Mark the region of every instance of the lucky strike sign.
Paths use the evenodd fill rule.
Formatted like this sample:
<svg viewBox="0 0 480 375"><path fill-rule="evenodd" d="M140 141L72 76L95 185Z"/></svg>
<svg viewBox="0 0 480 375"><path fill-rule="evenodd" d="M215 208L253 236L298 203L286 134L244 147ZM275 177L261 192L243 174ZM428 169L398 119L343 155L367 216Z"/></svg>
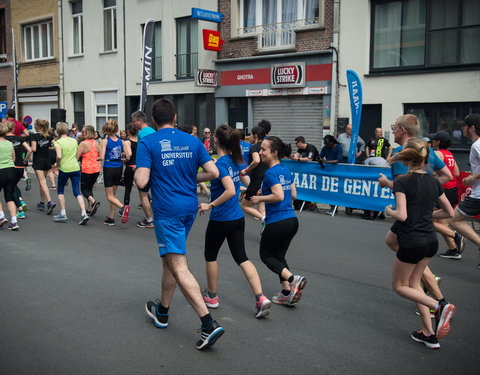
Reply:
<svg viewBox="0 0 480 375"><path fill-rule="evenodd" d="M197 71L196 78L196 86L205 86L216 87L217 85L217 71L213 70L198 69Z"/></svg>
<svg viewBox="0 0 480 375"><path fill-rule="evenodd" d="M278 88L286 88L305 87L305 63L292 63L290 64L278 64L272 65L271 70L271 86Z"/></svg>

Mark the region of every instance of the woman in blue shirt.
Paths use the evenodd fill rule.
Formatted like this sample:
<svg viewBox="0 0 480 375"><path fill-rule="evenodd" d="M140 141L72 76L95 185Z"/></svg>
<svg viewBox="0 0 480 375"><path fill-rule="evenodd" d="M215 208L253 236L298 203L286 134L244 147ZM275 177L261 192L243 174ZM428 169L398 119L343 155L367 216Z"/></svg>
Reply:
<svg viewBox="0 0 480 375"><path fill-rule="evenodd" d="M291 173L281 165L280 160L287 151L287 146L277 137L270 136L261 143L260 156L263 162L267 163L269 167L265 174L261 189L262 195L252 196L249 201L254 205L265 201L266 211L266 225L261 237L260 250L261 259L269 269L279 276L282 287L282 291L272 298L272 302L279 304L291 306L295 305L300 299L307 280L303 276L291 274L285 256L290 243L298 230L298 221L292 207L292 199L296 199L296 191Z"/></svg>
<svg viewBox="0 0 480 375"><path fill-rule="evenodd" d="M260 318L268 315L271 305L271 301L263 295L260 279L256 268L246 255L244 237L245 225L244 214L239 204L238 197L240 189L240 173L241 167L244 163L240 146L240 133L225 124L215 130L214 141L216 150L219 157L216 164L220 174L218 178L211 181L211 203L199 203L199 213L201 214L211 209L210 219L207 227L205 239L205 255L207 275L207 289L204 294L204 301L209 308L217 308L219 304L219 299L217 295L219 271L217 257L219 251L226 238L234 261L240 266L256 298L256 318Z"/></svg>

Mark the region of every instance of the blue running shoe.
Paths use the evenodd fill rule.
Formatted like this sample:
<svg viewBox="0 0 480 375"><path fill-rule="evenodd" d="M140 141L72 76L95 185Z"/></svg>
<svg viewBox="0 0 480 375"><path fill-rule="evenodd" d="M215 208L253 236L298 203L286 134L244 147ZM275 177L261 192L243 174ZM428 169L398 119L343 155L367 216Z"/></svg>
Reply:
<svg viewBox="0 0 480 375"><path fill-rule="evenodd" d="M208 348L212 346L225 332L223 328L213 319L210 324L207 328L202 327L198 330L201 332L201 338L197 342L195 347L199 350L203 350Z"/></svg>

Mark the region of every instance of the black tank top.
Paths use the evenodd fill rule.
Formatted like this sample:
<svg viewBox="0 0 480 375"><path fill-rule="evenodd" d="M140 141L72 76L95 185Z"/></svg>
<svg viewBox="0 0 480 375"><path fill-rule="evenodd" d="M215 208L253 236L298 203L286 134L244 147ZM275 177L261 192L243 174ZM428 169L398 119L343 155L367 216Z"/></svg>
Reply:
<svg viewBox="0 0 480 375"><path fill-rule="evenodd" d="M132 154L130 158L126 163L127 166L132 165L136 165L136 155L138 142L136 141L130 140Z"/></svg>

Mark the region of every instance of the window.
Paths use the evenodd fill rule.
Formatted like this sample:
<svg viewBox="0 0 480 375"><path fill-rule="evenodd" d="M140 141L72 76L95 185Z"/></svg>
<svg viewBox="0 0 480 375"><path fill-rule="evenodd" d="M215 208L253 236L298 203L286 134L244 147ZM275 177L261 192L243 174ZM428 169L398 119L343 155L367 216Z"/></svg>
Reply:
<svg viewBox="0 0 480 375"><path fill-rule="evenodd" d="M303 22L297 25L292 25L292 27L311 25L318 25L319 22L320 0L240 0L239 6L240 12L240 22L241 34L257 32L256 26L265 25L270 25L280 23L291 23L295 21L302 20Z"/></svg>
<svg viewBox="0 0 480 375"><path fill-rule="evenodd" d="M53 40L53 24L52 20L39 23L23 26L24 53L25 61L28 61L52 58L54 49Z"/></svg>
<svg viewBox="0 0 480 375"><path fill-rule="evenodd" d="M5 86L0 86L0 101L7 101L7 87Z"/></svg>
<svg viewBox="0 0 480 375"><path fill-rule="evenodd" d="M83 54L83 7L82 0L72 2L71 6L72 8L73 32L73 55Z"/></svg>
<svg viewBox="0 0 480 375"><path fill-rule="evenodd" d="M0 55L4 55L7 53L6 44L6 28L5 9L3 8L1 9L0 10ZM0 61L1 63L1 58Z"/></svg>
<svg viewBox="0 0 480 375"><path fill-rule="evenodd" d="M380 70L430 68L480 63L480 8L480 2L476 0L409 0L393 1L377 0L372 3L371 71Z"/></svg>
<svg viewBox="0 0 480 375"><path fill-rule="evenodd" d="M74 107L74 122L78 124L83 126L85 124L85 120L84 99L84 92L74 92L73 94L72 92Z"/></svg>
<svg viewBox="0 0 480 375"><path fill-rule="evenodd" d="M187 18L177 19L177 73L176 75L177 79L189 79L194 77L198 64L197 60L198 58L198 26L197 22L189 17Z"/></svg>
<svg viewBox="0 0 480 375"><path fill-rule="evenodd" d="M103 0L104 2L104 51L117 51L117 33L116 26L117 28L116 9L116 0Z"/></svg>
<svg viewBox="0 0 480 375"><path fill-rule="evenodd" d="M118 105L117 92L112 91L110 92L99 92L95 93L95 120L96 128L100 130L106 122L110 119L118 120Z"/></svg>
<svg viewBox="0 0 480 375"><path fill-rule="evenodd" d="M154 31L154 40L153 44L154 46L153 55L152 80L162 80L162 50L161 27L161 22L155 22Z"/></svg>

